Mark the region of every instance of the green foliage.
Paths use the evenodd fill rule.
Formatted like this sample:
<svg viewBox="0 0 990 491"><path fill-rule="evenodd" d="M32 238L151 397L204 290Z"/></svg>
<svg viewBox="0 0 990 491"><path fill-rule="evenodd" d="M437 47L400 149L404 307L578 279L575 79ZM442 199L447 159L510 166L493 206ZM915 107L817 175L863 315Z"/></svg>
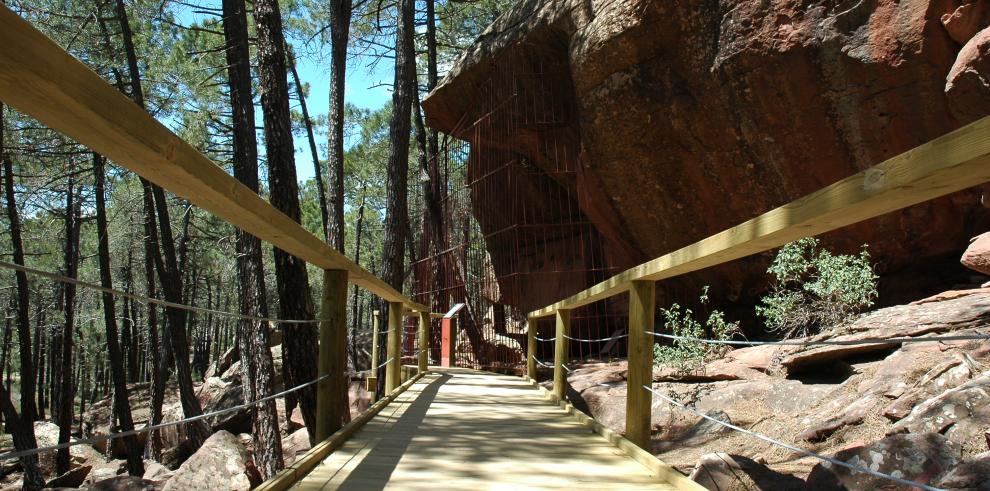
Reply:
<svg viewBox="0 0 990 491"><path fill-rule="evenodd" d="M873 270L866 244L858 255L835 255L819 246L819 241L814 238L806 238L788 244L781 248L767 272L774 277L774 283L770 294L764 297L756 310L758 314L766 319L767 326L771 331L783 333L785 337L806 336L817 328L840 324L847 321L855 314L872 305L877 296L877 276Z"/></svg>
<svg viewBox="0 0 990 491"><path fill-rule="evenodd" d="M727 322L724 313L718 310L712 310L704 324L695 318L694 312L675 303L668 309L660 309L662 323L666 331L676 336L700 339L728 340L740 331L738 322ZM677 339L670 345L654 344L654 365L660 366L665 365L674 367L676 371L687 372L695 370L708 359L723 355L726 349L725 345L712 344L688 339ZM701 304L707 306L709 302L708 291L709 287L705 285L700 300Z"/></svg>

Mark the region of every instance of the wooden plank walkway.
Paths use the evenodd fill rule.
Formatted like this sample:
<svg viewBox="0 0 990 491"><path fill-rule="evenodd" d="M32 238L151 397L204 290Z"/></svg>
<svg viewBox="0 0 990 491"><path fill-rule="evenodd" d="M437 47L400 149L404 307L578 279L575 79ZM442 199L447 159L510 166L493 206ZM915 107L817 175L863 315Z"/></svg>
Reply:
<svg viewBox="0 0 990 491"><path fill-rule="evenodd" d="M672 490L678 488L654 478L647 469L589 429L580 425L560 407L553 405L535 388L520 378L462 369L434 369L382 411L339 449L330 455L292 489L303 490L377 490L381 489L410 490L606 489L637 490Z"/></svg>

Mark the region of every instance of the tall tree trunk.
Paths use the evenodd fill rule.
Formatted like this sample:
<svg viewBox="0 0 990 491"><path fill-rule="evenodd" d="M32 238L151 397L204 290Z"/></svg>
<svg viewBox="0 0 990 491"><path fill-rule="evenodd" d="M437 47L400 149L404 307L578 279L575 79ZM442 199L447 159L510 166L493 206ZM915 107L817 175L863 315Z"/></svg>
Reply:
<svg viewBox="0 0 990 491"><path fill-rule="evenodd" d="M127 350L127 363L128 381L133 383L140 381L140 339L139 330L137 327L137 316L135 302L125 298L123 311L127 319L126 321L127 329L129 339L124 339L124 349ZM132 294L135 290L133 270L134 266L133 256L132 241L128 248L127 263L124 271L125 291Z"/></svg>
<svg viewBox="0 0 990 491"><path fill-rule="evenodd" d="M108 354L113 387L114 410L120 423L121 432L128 432L134 429L133 419L129 405L127 378L121 347L119 342L114 298L112 294L104 292L102 297ZM109 243L105 199L105 184L104 159L99 155L94 153L95 205L96 210L98 241L98 254L101 284L104 288L113 288L111 271ZM142 476L144 472L141 447L135 435L124 437L124 442L127 452L127 465L130 476Z"/></svg>
<svg viewBox="0 0 990 491"><path fill-rule="evenodd" d="M301 216L294 160L294 148L289 108L282 21L277 0L255 0L254 15L257 28L257 44L261 102L263 114L271 205L299 223ZM314 318L314 310L305 262L275 247L274 254L277 289L279 293L279 316L285 319L309 320ZM318 339L316 326L312 324L284 323L281 327L283 334L283 362L286 386L294 386L316 379L318 354ZM316 407L315 386L309 386L297 392L304 420L312 438L316 431Z"/></svg>
<svg viewBox="0 0 990 491"><path fill-rule="evenodd" d="M358 367L357 352L357 343L359 327L359 318L358 314L359 308L359 288L356 284L353 289L352 312L351 345L351 364L355 371ZM355 263L360 265L363 226L365 205L365 196L362 188L362 196L358 211L358 215L355 230Z"/></svg>
<svg viewBox="0 0 990 491"><path fill-rule="evenodd" d="M316 182L318 194L318 200L325 240L332 244L332 237L326 193L322 166L319 157L312 121L309 115L305 96L294 58L287 43L286 49L288 56L288 61L299 101L314 168L314 175Z"/></svg>
<svg viewBox="0 0 990 491"><path fill-rule="evenodd" d="M331 43L331 76L329 92L329 111L328 156L330 205L332 209L330 224L329 241L330 245L341 252L345 252L344 197L344 148L345 88L347 53L352 5L352 0L329 0Z"/></svg>
<svg viewBox="0 0 990 491"><path fill-rule="evenodd" d="M41 306L42 301L36 301L36 322L34 343L35 347L34 366L38 367L36 377L37 396L38 420L44 420L46 403L45 401L46 373L45 351L42 335L45 318L44 312Z"/></svg>
<svg viewBox="0 0 990 491"><path fill-rule="evenodd" d="M20 350L21 406L21 421L32 422L38 419L38 411L35 402L35 377L32 356L32 341L29 322L30 292L26 273L22 271L15 271L17 303L17 327ZM4 139L4 106L0 102L0 161L3 167L4 188L13 254L13 262L23 266L25 263L20 220L14 188L13 166L11 160L6 157Z"/></svg>
<svg viewBox="0 0 990 491"><path fill-rule="evenodd" d="M411 106L416 99L416 77L413 33L414 0L399 0L396 37L393 103L393 112L390 124L390 151L388 163L388 197L386 208L385 230L382 271L383 279L395 289L402 291L405 240L408 229L408 207L407 192L409 140L410 134ZM388 318L387 312L383 312L383 318Z"/></svg>
<svg viewBox="0 0 990 491"><path fill-rule="evenodd" d="M155 266L166 300L176 303L182 303L182 291L181 276L176 252L165 193L159 186L149 184L158 221L159 245L154 252ZM180 309L166 308L166 321L165 337L173 352L183 414L187 418L198 416L202 411L192 383L188 341L186 333L186 312ZM140 75L132 34L123 0L116 0L116 14L120 24L122 41L124 45L130 79L131 97L141 108L145 107ZM188 425L187 430L190 446L194 449L198 448L211 432L205 421L201 420Z"/></svg>
<svg viewBox="0 0 990 491"><path fill-rule="evenodd" d="M233 114L233 148L234 176L256 194L259 190L257 148L251 78L247 20L244 0L224 0L223 4L230 101ZM269 344L269 330L266 322L242 319L238 324L242 383L245 401L255 400L272 393L274 371ZM238 229L236 244L240 312L247 316L268 317L261 243L257 237ZM284 467L275 400L270 400L255 407L252 416L253 437L255 448L255 462L264 479L270 478Z"/></svg>
<svg viewBox="0 0 990 491"><path fill-rule="evenodd" d="M4 414L5 431L13 437L15 451L26 451L36 449L37 443L33 428L33 424L20 418L11 402L10 393L0 386L0 412ZM41 490L45 485L45 481L38 467L38 456L35 454L19 458L24 473L21 490Z"/></svg>
<svg viewBox="0 0 990 491"><path fill-rule="evenodd" d="M158 306L149 303L146 307L145 316L149 348L148 355L151 361L151 391L150 424L157 425L162 421L165 390L165 386L167 379L167 356L162 353L159 339ZM151 195L150 183L143 181L142 186L145 240L144 238L146 294L149 298L158 298L154 261L154 256L158 254L157 237L157 228L155 221L153 199ZM145 455L154 460L161 460L163 446L160 431L153 431L147 440Z"/></svg>
<svg viewBox="0 0 990 491"><path fill-rule="evenodd" d="M73 421L74 386L73 381L73 356L76 286L70 282L62 286L64 297L64 325L61 336L60 371L60 385L59 390L57 423L59 427L59 443L67 443L70 437ZM78 217L81 209L76 201L73 179L70 175L66 197L65 222L64 273L68 278L76 278L77 274L79 256L78 249L80 230ZM56 461L56 470L60 475L70 470L69 452L67 448L58 450Z"/></svg>

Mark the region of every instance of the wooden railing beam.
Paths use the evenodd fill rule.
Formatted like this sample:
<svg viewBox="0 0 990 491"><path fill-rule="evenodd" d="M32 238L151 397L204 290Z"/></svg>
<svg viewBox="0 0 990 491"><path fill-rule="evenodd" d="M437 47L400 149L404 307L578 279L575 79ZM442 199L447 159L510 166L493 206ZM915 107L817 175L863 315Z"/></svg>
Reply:
<svg viewBox="0 0 990 491"><path fill-rule="evenodd" d="M0 92L0 100L180 197L270 244L325 270L347 270L351 282L391 302L401 302L415 310L429 311L427 307L414 302L331 247L232 177L227 172L172 132L95 73L9 9L0 4Z"/></svg>

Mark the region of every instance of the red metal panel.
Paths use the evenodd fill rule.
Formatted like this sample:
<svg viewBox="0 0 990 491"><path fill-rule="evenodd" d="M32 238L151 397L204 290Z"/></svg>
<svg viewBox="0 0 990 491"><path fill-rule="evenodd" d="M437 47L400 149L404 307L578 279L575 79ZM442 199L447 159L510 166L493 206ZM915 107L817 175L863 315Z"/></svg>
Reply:
<svg viewBox="0 0 990 491"><path fill-rule="evenodd" d="M441 367L449 367L453 366L454 354L454 341L453 318L443 318L441 328L442 332L441 353Z"/></svg>

